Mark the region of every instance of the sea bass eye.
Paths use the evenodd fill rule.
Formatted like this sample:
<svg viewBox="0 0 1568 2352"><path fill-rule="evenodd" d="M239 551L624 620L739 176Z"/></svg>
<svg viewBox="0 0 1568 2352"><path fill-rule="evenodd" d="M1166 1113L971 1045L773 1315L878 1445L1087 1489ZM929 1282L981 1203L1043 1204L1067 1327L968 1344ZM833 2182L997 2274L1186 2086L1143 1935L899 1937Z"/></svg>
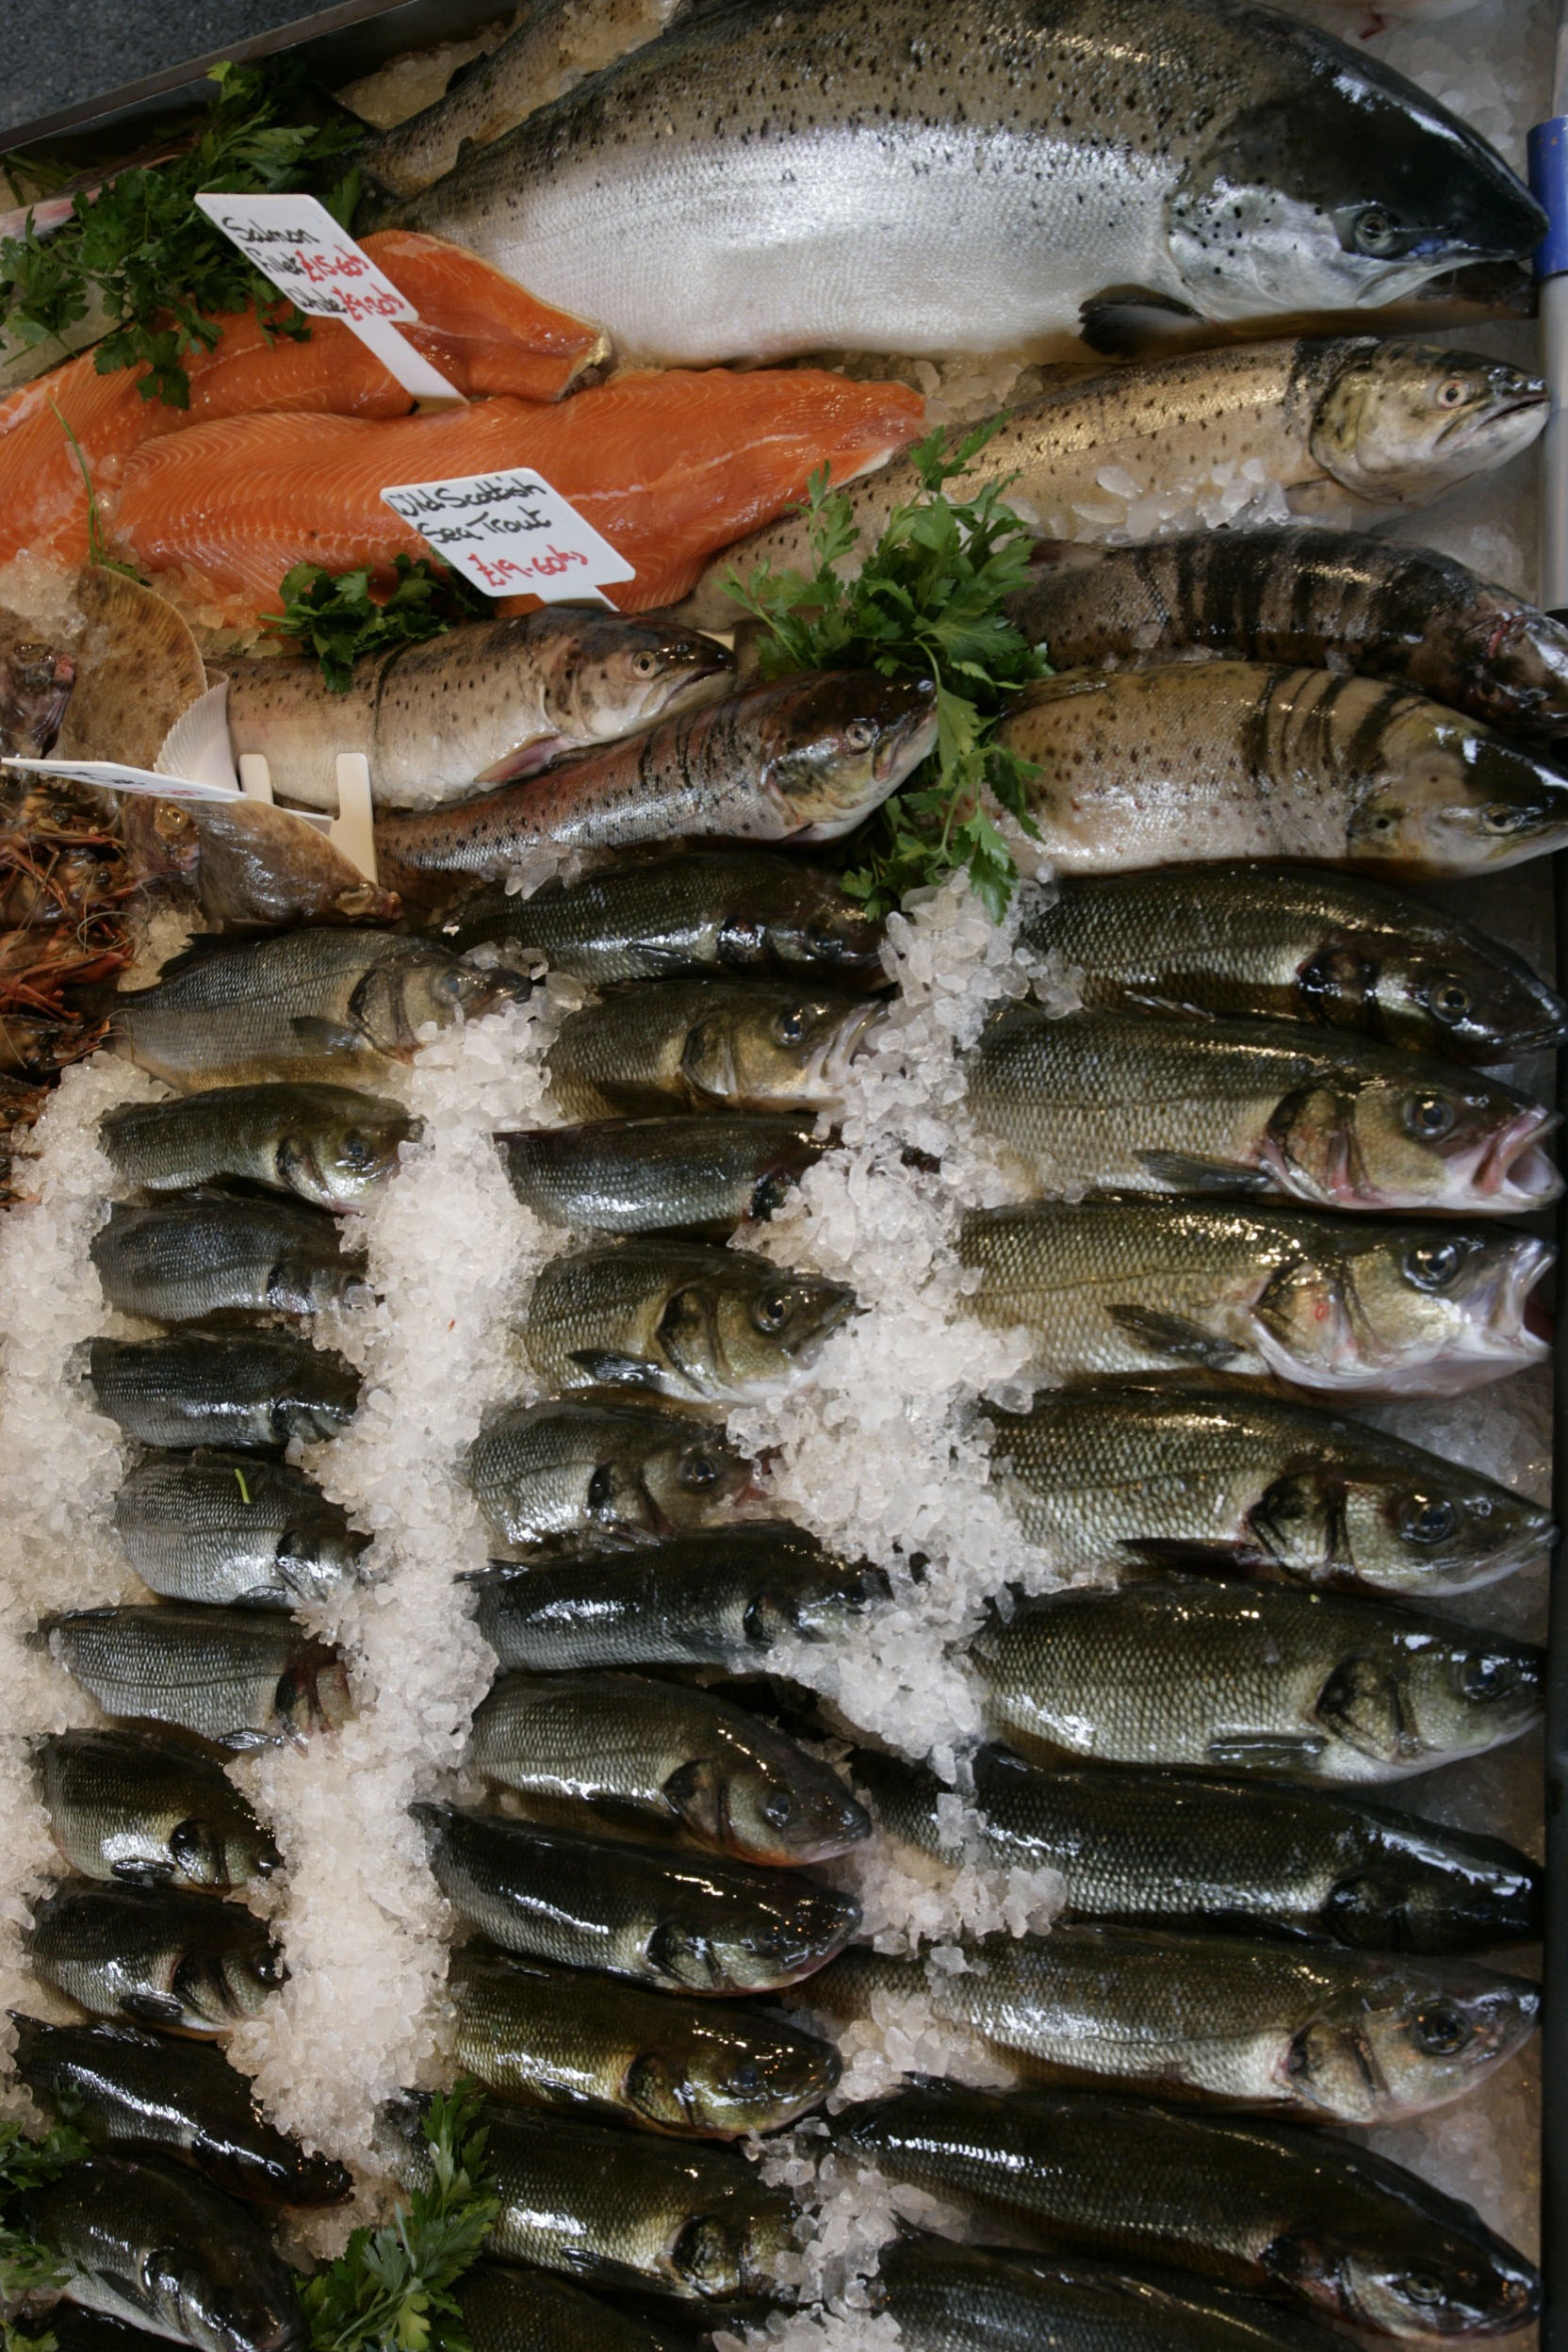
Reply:
<svg viewBox="0 0 1568 2352"><path fill-rule="evenodd" d="M1437 1094L1423 1094L1409 1098L1405 1105L1404 1121L1408 1131L1415 1136L1427 1139L1437 1139L1449 1134L1455 1125L1456 1114L1451 1103Z"/></svg>
<svg viewBox="0 0 1568 2352"><path fill-rule="evenodd" d="M1407 1276L1415 1286L1429 1292L1437 1292L1447 1286L1459 1270L1462 1256L1460 1245L1453 1241L1415 1243L1406 1251L1404 1264Z"/></svg>
<svg viewBox="0 0 1568 2352"><path fill-rule="evenodd" d="M1427 992L1428 1007L1433 1017L1445 1025L1457 1026L1470 1016L1472 1008L1469 993L1457 979L1446 978L1433 984Z"/></svg>
<svg viewBox="0 0 1568 2352"><path fill-rule="evenodd" d="M804 1007L795 1006L782 1012L776 1017L774 1026L776 1038L780 1044L791 1046L800 1043L807 1032L808 1017Z"/></svg>
<svg viewBox="0 0 1568 2352"><path fill-rule="evenodd" d="M1421 2308L1440 2307L1446 2299L1446 2289L1443 2279L1431 2274L1411 2273L1393 2282L1407 2301Z"/></svg>
<svg viewBox="0 0 1568 2352"><path fill-rule="evenodd" d="M690 1449L680 1458L679 1474L682 1484L690 1489L700 1492L710 1488L717 1480L719 1474L718 1464L713 1456L698 1448Z"/></svg>
<svg viewBox="0 0 1568 2352"><path fill-rule="evenodd" d="M760 1329L768 1332L775 1332L782 1329L788 1321L790 1307L790 1296L786 1290L779 1288L763 1293L758 1299L755 1310L755 1317Z"/></svg>
<svg viewBox="0 0 1568 2352"><path fill-rule="evenodd" d="M1465 2047L1470 2038L1469 2025L1460 2011L1446 2003L1429 2003L1415 2014L1413 2033L1420 2048L1432 2055L1455 2054Z"/></svg>
<svg viewBox="0 0 1568 2352"><path fill-rule="evenodd" d="M1459 1515L1452 1501L1413 1496L1405 1505L1399 1519L1399 1531L1404 1540L1420 1544L1433 1544L1444 1542L1455 1533Z"/></svg>

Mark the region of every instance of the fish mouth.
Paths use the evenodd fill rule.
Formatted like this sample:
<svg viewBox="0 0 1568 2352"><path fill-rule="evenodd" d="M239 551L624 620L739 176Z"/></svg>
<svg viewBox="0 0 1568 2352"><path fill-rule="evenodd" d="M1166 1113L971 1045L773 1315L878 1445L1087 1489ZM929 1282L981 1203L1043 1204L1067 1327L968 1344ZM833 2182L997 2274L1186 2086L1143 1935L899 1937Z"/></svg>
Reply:
<svg viewBox="0 0 1568 2352"><path fill-rule="evenodd" d="M1532 1513L1524 1525L1503 1544L1486 1555L1482 1574L1467 1580L1469 1584L1495 1581L1520 1569L1555 1546L1559 1539L1559 1530L1551 1513L1544 1509Z"/></svg>
<svg viewBox="0 0 1568 2352"><path fill-rule="evenodd" d="M1550 398L1544 383L1533 378L1511 399L1458 416L1435 436L1434 448L1445 450L1463 448L1471 439L1504 431L1522 421L1536 420L1543 425Z"/></svg>
<svg viewBox="0 0 1568 2352"><path fill-rule="evenodd" d="M819 1064L819 1075L824 1086L839 1090L846 1084L851 1067L874 1032L887 1022L887 1007L878 1000L870 1000L866 1005L845 1016L824 1049Z"/></svg>
<svg viewBox="0 0 1568 2352"><path fill-rule="evenodd" d="M1507 1355L1524 1364L1540 1361L1550 1352L1549 1340L1539 1327L1542 1313L1532 1294L1556 1258L1555 1247L1534 1236L1526 1235L1516 1238L1508 1249L1505 1260L1492 1280L1490 1303L1471 1329L1475 1354Z"/></svg>
<svg viewBox="0 0 1568 2352"><path fill-rule="evenodd" d="M1537 1209L1559 1198L1564 1189L1563 1178L1547 1152L1541 1148L1543 1138L1560 1125L1560 1116L1541 1105L1528 1105L1502 1126L1486 1146L1473 1168L1470 1187L1476 1206L1494 1214Z"/></svg>

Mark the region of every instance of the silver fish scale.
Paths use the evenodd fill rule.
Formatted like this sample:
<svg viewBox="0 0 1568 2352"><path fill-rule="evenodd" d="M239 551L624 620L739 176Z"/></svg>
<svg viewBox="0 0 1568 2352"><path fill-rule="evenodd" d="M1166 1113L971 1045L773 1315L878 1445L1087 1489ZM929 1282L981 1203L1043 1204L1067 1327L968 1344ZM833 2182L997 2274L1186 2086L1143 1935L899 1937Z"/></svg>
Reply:
<svg viewBox="0 0 1568 2352"><path fill-rule="evenodd" d="M242 1604L289 1611L304 1601L326 1601L352 1571L352 1560L368 1539L351 1534L342 1507L329 1501L312 1478L289 1464L237 1456L183 1457L150 1457L130 1471L115 1497L115 1527L133 1565L153 1591L172 1599L215 1606Z"/></svg>
<svg viewBox="0 0 1568 2352"><path fill-rule="evenodd" d="M222 1198L173 1201L144 1209L117 1204L90 1246L106 1302L128 1313L173 1324L220 1315L270 1311L299 1316L314 1315L364 1284L365 1250L342 1251L338 1221L324 1209L281 1200L255 1201Z"/></svg>
<svg viewBox="0 0 1568 2352"><path fill-rule="evenodd" d="M282 1736L278 1708L283 1679L311 1658L316 1645L294 1622L261 1613L241 1614L172 1606L155 1608L126 1608L74 1613L57 1621L53 1638L63 1665L111 1716L167 1722L220 1743L247 1744Z"/></svg>

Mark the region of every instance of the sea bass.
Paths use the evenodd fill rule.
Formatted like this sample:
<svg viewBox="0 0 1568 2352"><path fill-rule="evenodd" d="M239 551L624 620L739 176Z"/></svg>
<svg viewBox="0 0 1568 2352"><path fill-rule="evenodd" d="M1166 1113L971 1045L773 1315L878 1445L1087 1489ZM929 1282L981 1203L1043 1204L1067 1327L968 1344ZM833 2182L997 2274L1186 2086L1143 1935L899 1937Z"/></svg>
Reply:
<svg viewBox="0 0 1568 2352"><path fill-rule="evenodd" d="M1483 2225L1478 2213L1392 2162L1339 2140L1265 2119L1209 2116L1103 2092L1028 2090L996 2094L943 2083L907 2089L887 2101L846 2111L837 2136L890 2180L908 2181L979 2213L988 2232L1061 2251L1168 2266L1282 2296L1351 2327L1398 2338L1499 2336L1528 2324L1540 2307L1540 2280L1532 2265Z"/></svg>
<svg viewBox="0 0 1568 2352"><path fill-rule="evenodd" d="M828 1146L815 1137L810 1115L709 1114L596 1121L498 1134L494 1138L514 1193L549 1225L622 1233L678 1233L696 1238L723 1240L743 1225L767 1221L783 1203L801 1176Z"/></svg>
<svg viewBox="0 0 1568 2352"><path fill-rule="evenodd" d="M1028 689L1000 732L1008 746L1038 768L1025 793L1048 857L1064 873L1102 873L1239 857L1304 858L1369 867L1396 880L1499 869L1555 849L1568 840L1568 776L1525 746L1397 687L1341 673L1236 662L1173 662L1119 673L1082 670L1045 679Z"/></svg>
<svg viewBox="0 0 1568 2352"><path fill-rule="evenodd" d="M284 800L336 812L335 757L345 751L363 753L369 763L373 801L378 808L430 808L545 766L563 754L633 733L670 712L715 698L727 689L734 660L717 641L668 621L629 619L597 608L554 604L530 613L468 622L435 638L356 663L348 692L332 691L312 658L237 662L229 670L228 720L234 753L266 756L274 790Z"/></svg>
<svg viewBox="0 0 1568 2352"><path fill-rule="evenodd" d="M646 1544L678 1530L707 1527L724 1519L752 1485L755 1465L728 1443L719 1420L613 1396L554 1400L502 1410L474 1441L467 1458L466 1478L495 1540L522 1550L588 1542L612 1546Z"/></svg>
<svg viewBox="0 0 1568 2352"><path fill-rule="evenodd" d="M345 1513L304 1472L288 1463L217 1449L188 1454L148 1454L127 1473L114 1499L114 1527L136 1571L151 1590L166 1597L208 1606L238 1606L287 1611L330 1600L351 1580L370 1537L350 1530Z"/></svg>
<svg viewBox="0 0 1568 2352"><path fill-rule="evenodd" d="M242 1903L217 1903L204 1894L164 1887L99 1885L69 1878L37 1907L25 1945L31 1966L43 1980L91 2015L203 2037L224 2032L257 2015L284 1982L285 1968L264 1923Z"/></svg>
<svg viewBox="0 0 1568 2352"><path fill-rule="evenodd" d="M270 1314L307 1318L333 1308L370 1299L364 1249L340 1249L340 1224L328 1211L296 1200L243 1199L215 1191L183 1196L144 1208L117 1202L90 1247L106 1303L127 1314L175 1324L222 1316Z"/></svg>
<svg viewBox="0 0 1568 2352"><path fill-rule="evenodd" d="M300 1743L312 1729L340 1726L349 1714L348 1674L338 1655L290 1619L272 1614L167 1604L73 1610L41 1621L38 1631L63 1666L110 1716L172 1724L237 1753L290 1740Z"/></svg>
<svg viewBox="0 0 1568 2352"><path fill-rule="evenodd" d="M860 1907L853 1897L801 1876L709 1857L541 1829L445 1805L419 1804L411 1810L429 1837L432 1872L460 1919L509 1952L526 1958L593 1970L664 1989L712 1996L775 1990L810 1974L841 1951L859 1925Z"/></svg>
<svg viewBox="0 0 1568 2352"><path fill-rule="evenodd" d="M265 1080L375 1082L416 1053L420 1027L479 1016L527 991L516 974L483 972L458 960L434 941L386 932L311 928L253 942L203 943L166 962L153 986L116 998L112 1030L132 1060L170 1084L192 1091Z"/></svg>
<svg viewBox="0 0 1568 2352"><path fill-rule="evenodd" d="M441 925L441 935L459 953L488 944L524 970L540 964L596 986L705 970L748 974L790 973L879 989L888 978L882 963L883 925L844 891L833 872L790 854L738 848L685 846L675 853L615 861L568 884L553 878L525 895L496 888L465 902Z"/></svg>
<svg viewBox="0 0 1568 2352"><path fill-rule="evenodd" d="M526 1816L579 1830L649 1840L674 1835L736 1860L786 1868L831 1859L871 1835L870 1816L828 1768L763 1721L714 1695L626 1674L510 1675L499 1677L475 1713L466 1759L485 1780L513 1792Z"/></svg>
<svg viewBox="0 0 1568 2352"><path fill-rule="evenodd" d="M853 1949L810 1981L801 1997L815 2013L850 2019L871 2016L878 2000L925 1997L939 2019L965 2028L1026 2072L1090 2076L1171 2097L1210 2099L1356 2126L1374 2126L1433 2111L1477 2090L1530 2038L1539 2017L1540 1987L1469 1961L1396 1957L1221 1936L1056 1924L1047 1937L994 1936L960 1947L966 1966L956 1970Z"/></svg>
<svg viewBox="0 0 1568 2352"><path fill-rule="evenodd" d="M520 1330L523 1345L535 1370L556 1390L599 1384L637 1387L697 1400L739 1399L769 1395L808 1376L826 1339L856 1311L856 1298L846 1285L785 1268L752 1253L660 1237L564 1253L547 1262L535 1281Z"/></svg>
<svg viewBox="0 0 1568 2352"><path fill-rule="evenodd" d="M1104 369L1063 368L1039 397L1004 414L961 479L965 494L995 482L1015 512L1052 541L1100 540L1115 528L1143 539L1162 528L1171 509L1233 513L1237 478L1280 484L1294 507L1313 513L1417 505L1527 448L1546 420L1544 382L1491 358L1434 346L1361 337L1253 342ZM734 628L740 610L725 584L731 572L745 582L759 564L813 571L806 517L788 514L713 559L680 612L699 627ZM903 458L846 487L858 537L834 567L851 577L875 544L894 508L923 495L917 468Z"/></svg>
<svg viewBox="0 0 1568 2352"><path fill-rule="evenodd" d="M78 1730L46 1738L35 1752L36 1777L56 1842L71 1866L92 1880L222 1891L270 1875L282 1866L277 1847L216 1761L193 1748L126 1730Z"/></svg>
<svg viewBox="0 0 1568 2352"><path fill-rule="evenodd" d="M392 219L471 248L547 301L602 322L621 348L663 362L770 357L837 347L908 352L995 350L1104 331L1126 307L1217 321L1387 304L1476 261L1526 259L1542 235L1542 217L1522 186L1476 135L1390 70L1297 23L1219 0L880 0L851 26L832 0L791 0L766 14L733 5L701 10L466 158ZM952 87L953 58L970 60L962 106Z"/></svg>
<svg viewBox="0 0 1568 2352"><path fill-rule="evenodd" d="M1528 1857L1497 1838L1425 1821L1365 1794L1187 1770L1059 1762L1030 1764L1002 1746L987 1745L972 1760L974 1809L955 1822L952 1790L927 1769L861 1749L848 1758L846 1772L885 1832L953 1865L981 1857L1003 1869L1054 1869L1062 1874L1070 1916L1244 1935L1315 1938L1374 1952L1456 1952L1539 1937L1543 1872Z"/></svg>
<svg viewBox="0 0 1568 2352"><path fill-rule="evenodd" d="M823 2102L839 2080L840 2063L831 2045L752 2010L641 1990L628 1984L465 1949L452 1956L448 1982L458 2017L456 2055L459 2066L505 2099L614 2118L678 2136L729 2138L781 2128Z"/></svg>
<svg viewBox="0 0 1568 2352"><path fill-rule="evenodd" d="M960 1255L984 1277L972 1304L991 1328L1029 1330L1037 1372L1054 1378L1200 1368L1250 1377L1275 1376L1315 1389L1395 1395L1453 1395L1544 1359L1548 1348L1526 1324L1532 1291L1552 1262L1552 1249L1533 1236L1441 1222L1389 1224L1277 1207L1103 1200L971 1212L961 1225Z"/></svg>
<svg viewBox="0 0 1568 2352"><path fill-rule="evenodd" d="M1037 955L1055 954L1076 973L1082 1003L1094 1010L1135 1006L1156 1011L1259 1017L1337 1032L1362 1032L1393 1046L1466 1064L1501 1062L1550 1049L1568 1037L1568 1004L1511 951L1428 903L1359 874L1246 860L1205 865L1200 881L1179 870L1064 879L1053 903L1026 905L1019 937Z"/></svg>
<svg viewBox="0 0 1568 2352"><path fill-rule="evenodd" d="M235 1178L293 1194L329 1209L349 1209L366 1201L397 1167L400 1144L417 1139L422 1125L397 1102L333 1085L281 1083L213 1088L179 1100L122 1105L106 1114L100 1124L101 1145L117 1173L147 1192L172 1193L215 1180Z"/></svg>
<svg viewBox="0 0 1568 2352"><path fill-rule="evenodd" d="M547 1057L554 1101L569 1119L652 1116L678 1107L740 1111L833 1111L840 1107L851 1064L887 1017L879 1001L814 984L695 977L629 988L566 1017Z"/></svg>
<svg viewBox="0 0 1568 2352"><path fill-rule="evenodd" d="M1146 545L1096 548L1055 542L1037 547L1028 582L1009 601L1009 618L1035 643L1044 643L1057 670L1138 660L1191 649L1295 666L1341 668L1387 679L1495 726L1552 733L1568 729L1568 629L1525 599L1436 551L1366 534L1308 527L1210 531L1154 540Z"/></svg>
<svg viewBox="0 0 1568 2352"><path fill-rule="evenodd" d="M525 2344L533 2352L669 2352L668 2335L616 2307L548 2272L482 2261L466 2269L452 2290L465 2332L475 2352L517 2352ZM103 2347L81 2347L79 2352L105 2352ZM78 2347L65 2346L62 2352L78 2352Z"/></svg>
<svg viewBox="0 0 1568 2352"><path fill-rule="evenodd" d="M1166 1583L1059 1592L984 1628L971 1646L992 1731L1030 1753L1091 1756L1100 1761L1184 1766L1353 1783L1396 1779L1515 1740L1541 1719L1544 1653L1529 1644L1356 1596L1233 1582L1177 1579Z"/></svg>
<svg viewBox="0 0 1568 2352"><path fill-rule="evenodd" d="M1293 1200L1332 1208L1506 1215L1533 1213L1559 1196L1563 1181L1540 1142L1557 1124L1557 1115L1501 1083L1366 1041L1319 1040L1300 1025L1269 1021L1157 1019L1141 1010L1083 1011L1061 1018L1015 1004L991 1018L969 1061L968 1100L980 1126L1025 1164L1035 1190L1058 1197L1089 1191L1154 1192Z"/></svg>
<svg viewBox="0 0 1568 2352"><path fill-rule="evenodd" d="M378 869L406 899L427 899L466 880L502 881L544 850L621 850L635 844L701 837L808 842L839 839L882 804L935 745L938 725L935 687L928 679L882 678L868 671L797 675L749 688L730 699L666 720L645 735L556 766L547 775L436 812L382 816L375 826Z"/></svg>
<svg viewBox="0 0 1568 2352"><path fill-rule="evenodd" d="M143 1446L171 1448L209 1445L265 1450L282 1448L296 1437L307 1442L335 1436L349 1425L358 1402L359 1376L345 1357L288 1332L254 1331L218 1333L194 1329L143 1341L90 1340L86 1348L88 1381L95 1407Z"/></svg>
<svg viewBox="0 0 1568 2352"><path fill-rule="evenodd" d="M1065 1573L1222 1562L1312 1582L1353 1579L1389 1592L1415 1595L1469 1590L1511 1574L1550 1547L1557 1535L1551 1513L1474 1470L1340 1415L1262 1393L1153 1380L1045 1392L1024 1414L988 1409L994 1429L993 1476L1024 1533Z"/></svg>

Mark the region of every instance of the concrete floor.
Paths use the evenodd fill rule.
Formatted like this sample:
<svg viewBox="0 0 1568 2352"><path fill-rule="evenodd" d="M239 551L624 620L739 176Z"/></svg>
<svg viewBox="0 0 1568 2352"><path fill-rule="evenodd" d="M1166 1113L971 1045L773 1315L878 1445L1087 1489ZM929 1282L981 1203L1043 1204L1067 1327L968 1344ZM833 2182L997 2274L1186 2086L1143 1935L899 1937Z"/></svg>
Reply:
<svg viewBox="0 0 1568 2352"><path fill-rule="evenodd" d="M194 57L220 50L228 43L258 35L311 12L311 0L11 0L7 11L8 65L0 80L0 134Z"/></svg>

